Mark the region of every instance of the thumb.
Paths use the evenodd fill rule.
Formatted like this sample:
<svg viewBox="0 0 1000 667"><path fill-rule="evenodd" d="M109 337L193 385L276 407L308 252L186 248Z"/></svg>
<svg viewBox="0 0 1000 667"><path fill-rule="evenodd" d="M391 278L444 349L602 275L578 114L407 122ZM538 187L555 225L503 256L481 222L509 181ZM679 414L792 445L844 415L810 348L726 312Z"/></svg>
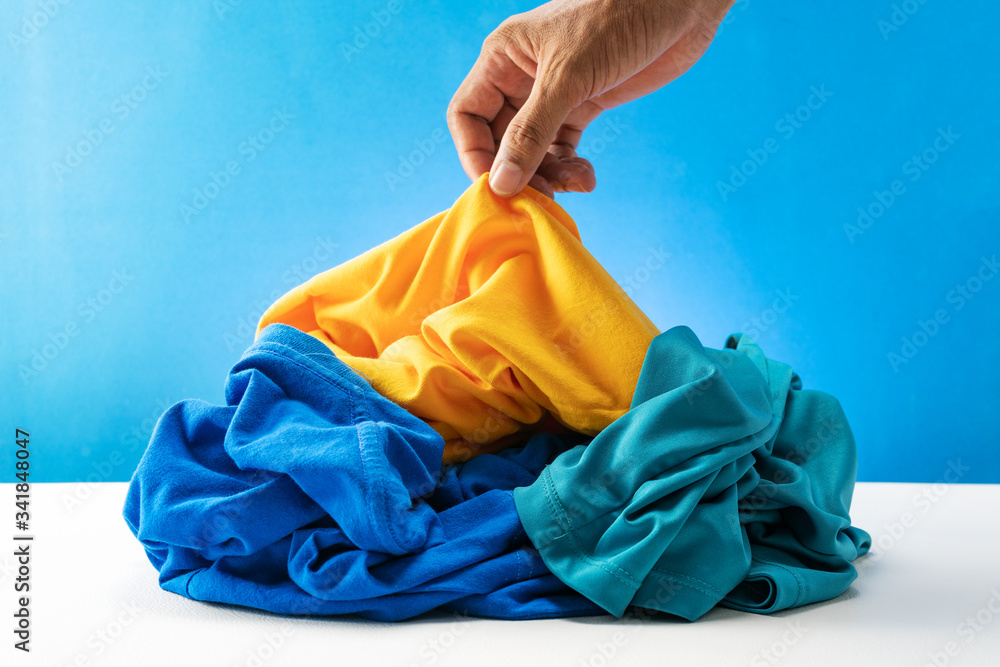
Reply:
<svg viewBox="0 0 1000 667"><path fill-rule="evenodd" d="M572 105L566 101L566 96L559 94L540 77L535 80L529 98L511 120L506 129L490 172L489 183L494 194L506 197L520 192L537 170L563 122L572 110Z"/></svg>

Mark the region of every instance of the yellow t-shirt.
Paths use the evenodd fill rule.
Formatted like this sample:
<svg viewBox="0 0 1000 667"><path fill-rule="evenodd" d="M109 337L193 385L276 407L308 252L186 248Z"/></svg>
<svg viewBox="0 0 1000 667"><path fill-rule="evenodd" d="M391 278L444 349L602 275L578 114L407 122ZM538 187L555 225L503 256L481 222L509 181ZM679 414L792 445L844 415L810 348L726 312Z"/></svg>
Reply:
<svg viewBox="0 0 1000 667"><path fill-rule="evenodd" d="M510 200L493 195L484 173L452 206L399 236L313 278L285 294L263 314L257 330L280 321L317 337L348 365L367 378L377 391L426 421L446 440L445 462L461 461L513 442L507 437L543 420L547 412L569 429L593 436L628 410L647 348L658 330L583 246L574 221L554 201L529 187Z"/></svg>

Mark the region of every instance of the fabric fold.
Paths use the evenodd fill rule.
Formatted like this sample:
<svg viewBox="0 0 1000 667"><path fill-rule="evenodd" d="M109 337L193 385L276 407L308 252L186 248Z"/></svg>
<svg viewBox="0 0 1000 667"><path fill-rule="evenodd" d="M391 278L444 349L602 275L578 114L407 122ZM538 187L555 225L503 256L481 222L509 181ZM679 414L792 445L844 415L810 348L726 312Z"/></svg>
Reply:
<svg viewBox="0 0 1000 667"><path fill-rule="evenodd" d="M288 614L355 614L378 620L402 620L437 608L477 616L514 619L624 613L630 607L659 610L693 621L718 604L750 612L767 613L836 597L858 576L852 561L870 549L870 536L849 521L857 465L855 442L840 403L824 392L805 390L791 366L768 358L747 335L733 334L721 349L705 348L690 329L681 325L661 334L584 247L575 223L557 204L530 188L510 200L493 196L484 174L447 210L348 262L320 274L278 299L261 318L255 341L225 379L225 405L185 400L163 414L129 485L123 516L158 571L161 588L197 600L235 604Z"/></svg>
<svg viewBox="0 0 1000 667"><path fill-rule="evenodd" d="M282 296L262 315L257 332L272 323L284 323L313 335L364 377L383 395L429 423L447 441L443 459L448 462L464 460L506 445L501 439L540 421L548 414L573 431L594 435L628 410L646 349L658 330L582 245L575 222L554 201L529 187L520 196L507 199L493 195L485 175L472 184L453 206L372 250L320 274Z"/></svg>
<svg viewBox="0 0 1000 667"><path fill-rule="evenodd" d="M621 616L630 605L659 610L694 620L719 603L749 611L768 612L840 595L857 575L851 561L871 545L866 532L850 526L849 507L856 467L854 438L836 400L818 391L802 392L800 380L788 365L765 358L759 347L742 333L729 337L723 350L705 349L689 327L676 327L656 337L648 350L630 411L583 447L579 446L557 457L532 485L514 490L519 517L547 565L560 579L614 615Z"/></svg>
<svg viewBox="0 0 1000 667"><path fill-rule="evenodd" d="M583 438L577 435L541 434L524 446L482 456L465 465L441 466L442 438L425 423L381 396L314 337L279 323L265 329L228 375L225 407L192 400L174 405L159 421L129 487L122 515L160 573L161 588L193 599L243 605L286 614L355 614L381 620L401 620L438 608L501 618L534 618L602 613L600 609L564 585L549 572L518 521L511 490L533 482L546 463Z"/></svg>

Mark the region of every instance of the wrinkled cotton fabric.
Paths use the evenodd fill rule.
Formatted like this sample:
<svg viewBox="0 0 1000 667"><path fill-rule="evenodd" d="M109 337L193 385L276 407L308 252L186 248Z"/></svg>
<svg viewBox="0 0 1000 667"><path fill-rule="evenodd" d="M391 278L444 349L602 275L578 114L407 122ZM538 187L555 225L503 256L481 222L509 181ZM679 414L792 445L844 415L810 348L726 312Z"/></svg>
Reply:
<svg viewBox="0 0 1000 667"><path fill-rule="evenodd" d="M545 567L518 520L510 490L534 482L545 463L583 439L576 435L538 435L528 445L482 456L466 464L442 467L443 439L425 423L383 397L313 337L281 324L266 328L228 375L225 407L193 399L176 404L161 417L131 482L122 514L160 574L161 588L197 600L235 604L288 614L354 614L380 620L401 620L435 609L496 618L537 618L602 613L600 609L559 581Z"/></svg>
<svg viewBox="0 0 1000 667"><path fill-rule="evenodd" d="M575 222L551 199L528 187L519 197L504 199L493 194L484 174L451 207L376 248L320 274L280 298L261 317L258 332L272 323L284 323L315 336L347 364L369 380L376 391L429 423L447 442L443 456L446 462L465 460L510 444L503 438L543 419L548 413L570 430L594 436L628 410L647 347L658 330L583 246Z"/></svg>
<svg viewBox="0 0 1000 667"><path fill-rule="evenodd" d="M835 597L858 576L852 561L871 547L868 533L850 524L849 512L856 473L856 445L838 401L823 392L806 391L790 366L767 358L745 334L731 335L722 350L706 349L687 326L660 333L580 243L577 227L561 207L531 188L508 200L492 195L484 174L450 208L367 253L317 276L280 298L262 317L254 343L229 373L225 406L185 400L164 413L132 479L122 514L158 571L161 588L198 600L229 603L289 614L356 614L378 620L402 620L436 609L496 618L539 618L610 613L621 617L630 605L696 620L717 604L764 614Z"/></svg>
<svg viewBox="0 0 1000 667"><path fill-rule="evenodd" d="M671 613L693 621L717 604L764 614L834 597L844 592L858 574L851 561L870 549L870 535L850 523L849 512L856 474L856 446L839 401L823 392L802 390L800 379L788 365L766 358L758 346L742 333L730 336L723 350L705 349L689 327L675 327L655 338L647 353L630 411L585 446L578 446L558 456L532 485L514 490L516 511L551 572L609 612L620 617L629 605Z"/></svg>

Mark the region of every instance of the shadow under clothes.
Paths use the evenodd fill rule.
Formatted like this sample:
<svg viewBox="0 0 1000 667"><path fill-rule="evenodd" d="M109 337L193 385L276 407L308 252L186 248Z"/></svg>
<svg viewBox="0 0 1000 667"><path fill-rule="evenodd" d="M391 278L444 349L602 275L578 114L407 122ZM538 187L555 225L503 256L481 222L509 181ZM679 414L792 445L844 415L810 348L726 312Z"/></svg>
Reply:
<svg viewBox="0 0 1000 667"><path fill-rule="evenodd" d="M584 439L576 434L535 436L525 445L442 469L443 439L424 422L383 397L315 338L283 324L268 326L229 373L224 407L192 399L176 404L162 416L130 484L122 515L158 570L161 588L193 599L242 605L280 613L316 615L355 614L375 620L401 620L435 609L496 618L537 618L600 614L602 610L552 576L528 540L515 510L511 489L532 483L548 461Z"/></svg>

